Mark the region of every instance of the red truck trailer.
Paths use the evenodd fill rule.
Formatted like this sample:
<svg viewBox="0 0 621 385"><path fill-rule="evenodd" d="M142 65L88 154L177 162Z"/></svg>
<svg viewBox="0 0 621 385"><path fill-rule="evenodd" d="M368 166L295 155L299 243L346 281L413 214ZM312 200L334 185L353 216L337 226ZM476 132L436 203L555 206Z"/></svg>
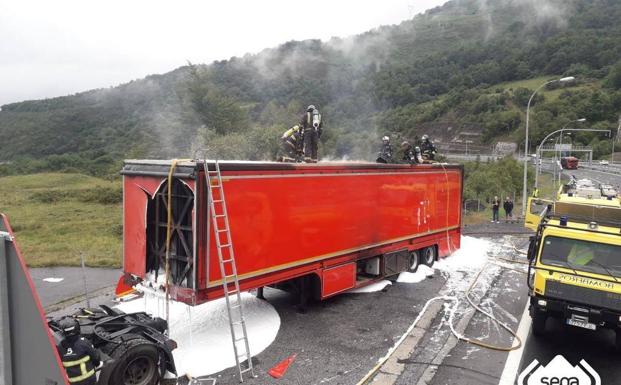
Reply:
<svg viewBox="0 0 621 385"><path fill-rule="evenodd" d="M305 288L316 298L324 299L347 290L408 270L419 262L431 265L437 258L446 256L460 247L463 166L442 164L408 165L345 162L323 162L315 164L300 164L265 162L221 161L219 163L241 290L247 290L269 286L291 287L301 290ZM172 219L169 261L169 292L172 299L194 305L222 297L224 293L213 229L210 219L205 165L214 170L214 161L184 161L177 164L171 175L172 187L171 201ZM164 274L167 227L167 193L172 161L128 160L123 167L124 284L132 284Z"/></svg>

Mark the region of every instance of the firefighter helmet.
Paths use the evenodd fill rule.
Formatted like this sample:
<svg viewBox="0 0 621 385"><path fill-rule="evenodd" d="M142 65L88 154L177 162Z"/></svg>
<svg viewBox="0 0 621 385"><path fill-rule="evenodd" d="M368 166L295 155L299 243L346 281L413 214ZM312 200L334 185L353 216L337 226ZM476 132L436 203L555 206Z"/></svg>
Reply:
<svg viewBox="0 0 621 385"><path fill-rule="evenodd" d="M426 134L422 136L422 141L428 141L429 139L428 134L427 136Z"/></svg>
<svg viewBox="0 0 621 385"><path fill-rule="evenodd" d="M411 147L410 143L408 141L404 141L401 143L401 147L403 148L407 148Z"/></svg>
<svg viewBox="0 0 621 385"><path fill-rule="evenodd" d="M62 333L65 338L69 338L80 335L81 330L80 329L80 324L75 319L70 317L66 317L61 320L58 325Z"/></svg>
<svg viewBox="0 0 621 385"><path fill-rule="evenodd" d="M314 110L317 108L313 105L309 105L307 108L307 112L308 110L309 112Z"/></svg>
<svg viewBox="0 0 621 385"><path fill-rule="evenodd" d="M382 141L387 142L391 141L390 140L389 136L383 136Z"/></svg>

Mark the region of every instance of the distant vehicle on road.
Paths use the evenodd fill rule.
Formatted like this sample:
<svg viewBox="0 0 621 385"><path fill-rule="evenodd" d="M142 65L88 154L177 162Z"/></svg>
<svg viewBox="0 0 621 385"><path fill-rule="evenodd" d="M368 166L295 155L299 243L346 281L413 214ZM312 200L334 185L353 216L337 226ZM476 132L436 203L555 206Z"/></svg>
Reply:
<svg viewBox="0 0 621 385"><path fill-rule="evenodd" d="M599 163L601 165L609 165L609 161L605 160L600 160Z"/></svg>
<svg viewBox="0 0 621 385"><path fill-rule="evenodd" d="M577 158L573 157L569 156L571 157L565 157L561 158L561 164L564 169L566 169L573 170L578 168L578 165L579 161Z"/></svg>

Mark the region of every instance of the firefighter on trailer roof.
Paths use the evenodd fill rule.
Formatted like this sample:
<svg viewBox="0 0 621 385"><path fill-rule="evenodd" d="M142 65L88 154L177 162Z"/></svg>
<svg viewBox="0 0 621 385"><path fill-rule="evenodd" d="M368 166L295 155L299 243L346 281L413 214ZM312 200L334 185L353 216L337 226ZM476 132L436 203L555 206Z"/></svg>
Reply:
<svg viewBox="0 0 621 385"><path fill-rule="evenodd" d="M434 145L429 138L430 137L426 134L422 136L422 142L420 147L422 152L422 156L424 160L428 160L433 161L437 152L437 151Z"/></svg>
<svg viewBox="0 0 621 385"><path fill-rule="evenodd" d="M61 357L63 367L65 368L69 382L73 385L96 385L97 379L95 369L100 363L100 356L91 343L80 335L80 324L73 318L68 317L63 319L58 324L64 338L58 346L58 350Z"/></svg>
<svg viewBox="0 0 621 385"><path fill-rule="evenodd" d="M309 105L306 111L302 116L300 120L300 127L302 127L304 147L304 161L310 163L316 163L318 160L318 143L322 133L322 119L318 109L313 105Z"/></svg>
<svg viewBox="0 0 621 385"><path fill-rule="evenodd" d="M402 153L402 161L406 163L412 164L416 164L423 163L423 160L421 156L421 152L418 146L414 148L412 146L408 141L403 141L401 145Z"/></svg>
<svg viewBox="0 0 621 385"><path fill-rule="evenodd" d="M302 131L298 125L294 125L283 134L281 138L283 151L284 153L281 160L285 162L296 162L300 160L302 155L303 143Z"/></svg>
<svg viewBox="0 0 621 385"><path fill-rule="evenodd" d="M392 146L390 143L390 139L387 135L382 138L382 147L380 152L376 161L378 163L393 163L393 153Z"/></svg>

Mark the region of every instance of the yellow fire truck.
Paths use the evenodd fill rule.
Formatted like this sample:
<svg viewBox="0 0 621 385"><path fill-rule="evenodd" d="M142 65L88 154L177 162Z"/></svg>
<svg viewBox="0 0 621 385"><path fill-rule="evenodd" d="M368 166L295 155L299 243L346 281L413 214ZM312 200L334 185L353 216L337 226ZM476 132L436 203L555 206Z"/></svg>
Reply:
<svg viewBox="0 0 621 385"><path fill-rule="evenodd" d="M596 186L592 181L572 179L568 184L561 187L554 202L533 198L529 199L529 208L525 221L525 226L537 231L531 238L528 252L529 268L528 281L533 334L538 335L545 333L547 318L558 318L568 325L593 330L610 327L616 331L616 347L621 350L621 200L614 189L607 185Z"/></svg>

